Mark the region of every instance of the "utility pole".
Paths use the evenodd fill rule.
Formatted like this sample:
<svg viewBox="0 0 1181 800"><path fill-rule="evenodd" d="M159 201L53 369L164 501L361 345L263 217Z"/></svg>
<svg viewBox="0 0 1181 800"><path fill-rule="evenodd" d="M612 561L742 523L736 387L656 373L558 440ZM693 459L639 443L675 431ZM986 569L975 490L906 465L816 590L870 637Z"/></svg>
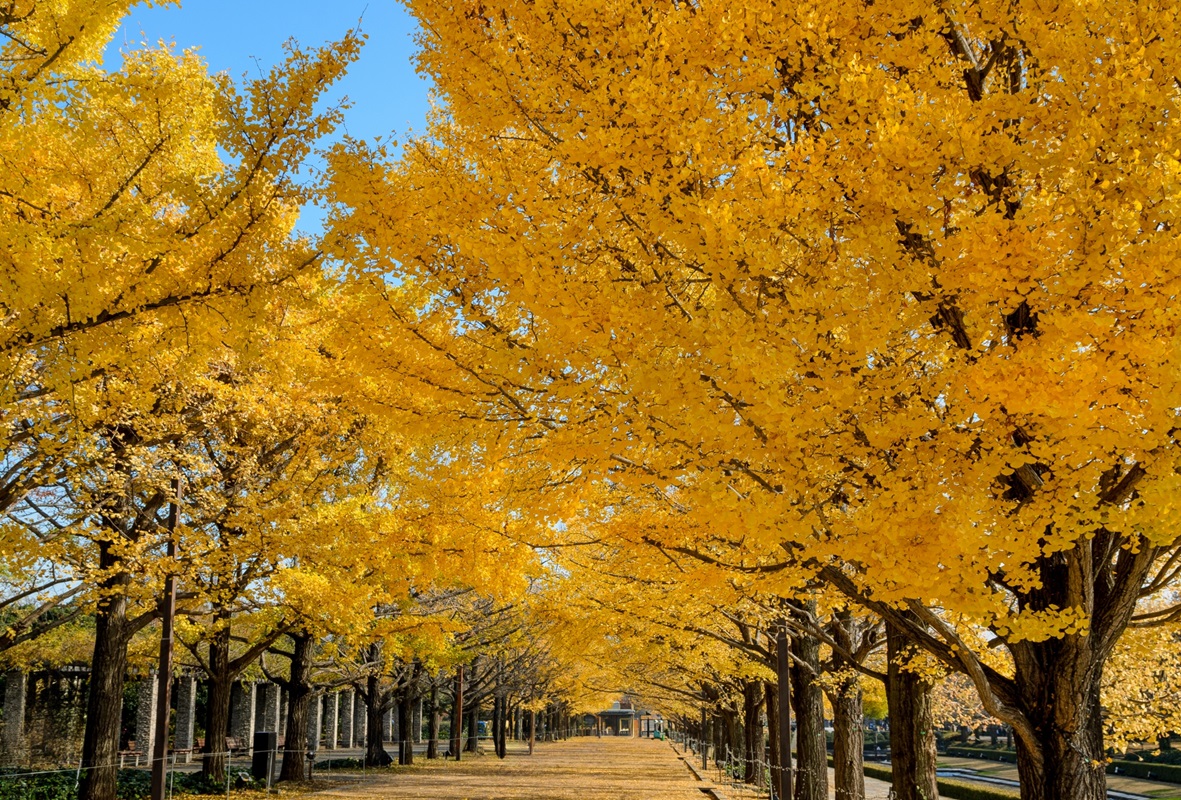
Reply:
<svg viewBox="0 0 1181 800"><path fill-rule="evenodd" d="M176 596L176 581L173 569L170 564L165 580L164 594L161 603L162 630L158 670L158 684L153 755L151 770L151 800L164 800L166 795L168 740L171 698L172 668L172 653ZM172 562L176 555L176 535L182 498L182 480L178 477L171 482L174 496L169 508L168 525L167 559Z"/></svg>
<svg viewBox="0 0 1181 800"><path fill-rule="evenodd" d="M706 708L707 694L703 683L702 692L701 721L701 765L703 772L708 769L708 745L706 740L707 730L707 710Z"/></svg>
<svg viewBox="0 0 1181 800"><path fill-rule="evenodd" d="M775 784L778 788L779 797L783 800L789 800L793 797L792 786L791 718L790 661L786 623L781 621L776 639L777 673L778 694L779 752L780 775Z"/></svg>

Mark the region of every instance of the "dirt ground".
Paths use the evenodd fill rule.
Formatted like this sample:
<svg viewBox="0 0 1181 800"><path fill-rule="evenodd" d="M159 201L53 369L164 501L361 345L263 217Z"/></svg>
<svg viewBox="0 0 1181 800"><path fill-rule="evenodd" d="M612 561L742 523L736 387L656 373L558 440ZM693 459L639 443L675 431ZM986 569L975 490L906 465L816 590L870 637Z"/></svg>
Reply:
<svg viewBox="0 0 1181 800"><path fill-rule="evenodd" d="M507 758L502 761L488 754L458 762L425 762L411 769L332 778L332 786L313 795L320 798L387 798L394 800L561 800L703 800L702 786L666 742L640 739L586 738L557 743L538 744L532 757L519 745L511 746Z"/></svg>

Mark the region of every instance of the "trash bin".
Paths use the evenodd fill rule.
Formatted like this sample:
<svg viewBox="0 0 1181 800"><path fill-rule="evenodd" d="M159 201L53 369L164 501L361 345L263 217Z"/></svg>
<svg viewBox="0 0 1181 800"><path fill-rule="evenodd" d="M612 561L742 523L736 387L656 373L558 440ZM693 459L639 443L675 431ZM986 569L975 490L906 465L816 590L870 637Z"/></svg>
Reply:
<svg viewBox="0 0 1181 800"><path fill-rule="evenodd" d="M269 788L271 781L277 748L277 732L257 731L254 735L251 774L254 779L265 783Z"/></svg>

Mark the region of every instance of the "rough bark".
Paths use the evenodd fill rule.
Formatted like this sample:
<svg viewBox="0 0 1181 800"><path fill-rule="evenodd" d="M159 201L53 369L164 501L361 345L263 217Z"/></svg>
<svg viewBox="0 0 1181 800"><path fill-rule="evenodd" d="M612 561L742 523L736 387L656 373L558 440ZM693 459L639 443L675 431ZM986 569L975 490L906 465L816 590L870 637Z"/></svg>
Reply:
<svg viewBox="0 0 1181 800"><path fill-rule="evenodd" d="M451 708L450 725L450 735L449 753L456 761L461 760L462 746L462 728L464 716L464 668L461 664L456 670L453 689L453 700Z"/></svg>
<svg viewBox="0 0 1181 800"><path fill-rule="evenodd" d="M509 713L509 704L507 696L501 698L501 716L499 728L500 732L500 749L497 756L504 758L507 754L507 745L510 720Z"/></svg>
<svg viewBox="0 0 1181 800"><path fill-rule="evenodd" d="M1023 647L1014 649L1017 684L1021 693L1021 704L1034 729L1040 754L1021 738L1017 739L1017 758L1022 800L1056 800L1061 797L1076 800L1102 800L1106 797L1105 758L1100 701L1101 662L1096 659L1087 636L1068 636L1039 643L1023 643Z"/></svg>
<svg viewBox="0 0 1181 800"><path fill-rule="evenodd" d="M128 574L120 570L121 560L113 551L112 542L100 542L99 567L109 576L101 582L105 597L96 610L95 643L92 660L82 758L82 771L79 795L80 800L115 800L117 793L117 766L125 672L127 665L127 653L131 632L128 616L127 588L130 582Z"/></svg>
<svg viewBox="0 0 1181 800"><path fill-rule="evenodd" d="M366 742L365 765L369 767L383 767L391 764L393 759L384 747L383 718L386 705L378 675L372 674L367 677L366 696ZM399 739L406 738L399 735Z"/></svg>
<svg viewBox="0 0 1181 800"><path fill-rule="evenodd" d="M912 649L902 633L892 625L887 624L888 677L886 687L890 727L891 760L894 792L897 800L934 800L939 797L936 779L936 750L931 699L931 686L917 675L901 668Z"/></svg>
<svg viewBox="0 0 1181 800"><path fill-rule="evenodd" d="M796 800L828 800L826 735L824 728L824 703L823 690L818 681L821 672L819 639L799 633L792 638L792 650L797 668L792 670L793 709L796 716L797 777L794 796Z"/></svg>
<svg viewBox="0 0 1181 800"><path fill-rule="evenodd" d="M399 765L409 765L413 763L413 738L411 734L413 723L413 705L415 698L412 685L403 688L398 697L399 743L398 751L399 755L398 760Z"/></svg>
<svg viewBox="0 0 1181 800"><path fill-rule="evenodd" d="M225 771L227 767L226 742L229 731L232 685L230 665L230 626L222 623L215 631L209 643L208 690L205 720L206 736L203 750L202 773L220 785L225 779Z"/></svg>
<svg viewBox="0 0 1181 800"><path fill-rule="evenodd" d="M838 678L829 691L829 698L834 714L834 738L833 761L836 800L865 800L864 766L864 719L861 687L857 675L848 668L840 654L834 654L834 673Z"/></svg>
<svg viewBox="0 0 1181 800"><path fill-rule="evenodd" d="M467 738L465 750L473 753L478 752L479 738L479 732L478 727L480 711L478 704L472 704L467 710L468 723Z"/></svg>
<svg viewBox="0 0 1181 800"><path fill-rule="evenodd" d="M498 758L505 758L504 742L505 718L505 699L502 695L498 694L494 697L493 706L493 714L491 727L492 739L494 751Z"/></svg>
<svg viewBox="0 0 1181 800"><path fill-rule="evenodd" d="M764 747L764 734L761 716L761 707L764 693L762 682L747 679L743 684L743 717L744 767L743 780L749 784L761 784L763 778L761 766Z"/></svg>
<svg viewBox="0 0 1181 800"><path fill-rule="evenodd" d="M729 762L740 755L740 731L741 727L738 710L731 705L727 705L722 711L721 716L723 750L722 755Z"/></svg>
<svg viewBox="0 0 1181 800"><path fill-rule="evenodd" d="M468 669L468 685L471 689L465 710L468 718L468 730L466 743L464 749L468 752L474 753L478 751L478 739L479 701L475 695L475 690L478 679L478 658L473 660Z"/></svg>
<svg viewBox="0 0 1181 800"><path fill-rule="evenodd" d="M766 681L763 686L764 690L765 710L767 721L769 764L771 783L777 797L783 797L780 780L781 774L780 766L779 719L778 707L779 703L778 693L775 685Z"/></svg>
<svg viewBox="0 0 1181 800"><path fill-rule="evenodd" d="M428 742L426 756L427 760L434 760L439 758L438 740L440 731L440 715L439 692L437 682L432 681L429 697L428 710L429 715L428 728Z"/></svg>
<svg viewBox="0 0 1181 800"><path fill-rule="evenodd" d="M285 729L285 739L279 781L303 781L306 776L305 744L307 739L308 719L312 696L311 678L313 639L311 635L303 632L292 635L293 645L289 679L283 684L288 694L288 712Z"/></svg>

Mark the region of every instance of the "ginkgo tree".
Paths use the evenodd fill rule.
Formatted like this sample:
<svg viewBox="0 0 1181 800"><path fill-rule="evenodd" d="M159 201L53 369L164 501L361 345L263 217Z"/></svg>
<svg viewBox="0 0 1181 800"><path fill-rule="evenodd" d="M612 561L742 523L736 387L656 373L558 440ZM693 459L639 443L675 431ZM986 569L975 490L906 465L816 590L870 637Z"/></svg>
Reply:
<svg viewBox="0 0 1181 800"><path fill-rule="evenodd" d="M1104 665L1178 535L1172 499L1177 489L1176 116L1177 8L1164 4L1087 8L1000 3L868 3L836 9L822 4L669 5L494 2L468 8L421 0L410 5L423 24L421 64L438 86L442 109L429 137L406 144L398 160L359 145L338 154L333 198L353 209L340 220L369 242L361 268L396 269L454 304L489 350L475 369L515 397L525 416L551 425L556 453L577 446L589 470L613 470L611 480L683 492L683 505L731 538L714 555L744 553L747 562L802 564L886 618L920 646L971 677L987 711L1016 731L1023 797L1104 796L1099 688ZM987 625L1015 663L1011 678L992 669L943 616L943 610Z"/></svg>
<svg viewBox="0 0 1181 800"><path fill-rule="evenodd" d="M318 272L323 253L291 232L305 193L292 176L316 142L339 120L339 108L318 109L314 106L359 51L360 36L348 34L337 44L316 50L291 49L284 64L237 89L226 76L212 77L196 53L151 46L125 53L117 69L100 67L103 50L132 2L33 0L0 5L0 212L0 271L6 284L0 309L0 357L5 377L0 389L0 412L8 457L0 482L0 507L8 508L29 490L56 478L73 452L89 446L77 421L78 404L104 375L125 365L150 361L164 349L199 373L210 351L244 346L263 297L287 290L297 276Z"/></svg>

